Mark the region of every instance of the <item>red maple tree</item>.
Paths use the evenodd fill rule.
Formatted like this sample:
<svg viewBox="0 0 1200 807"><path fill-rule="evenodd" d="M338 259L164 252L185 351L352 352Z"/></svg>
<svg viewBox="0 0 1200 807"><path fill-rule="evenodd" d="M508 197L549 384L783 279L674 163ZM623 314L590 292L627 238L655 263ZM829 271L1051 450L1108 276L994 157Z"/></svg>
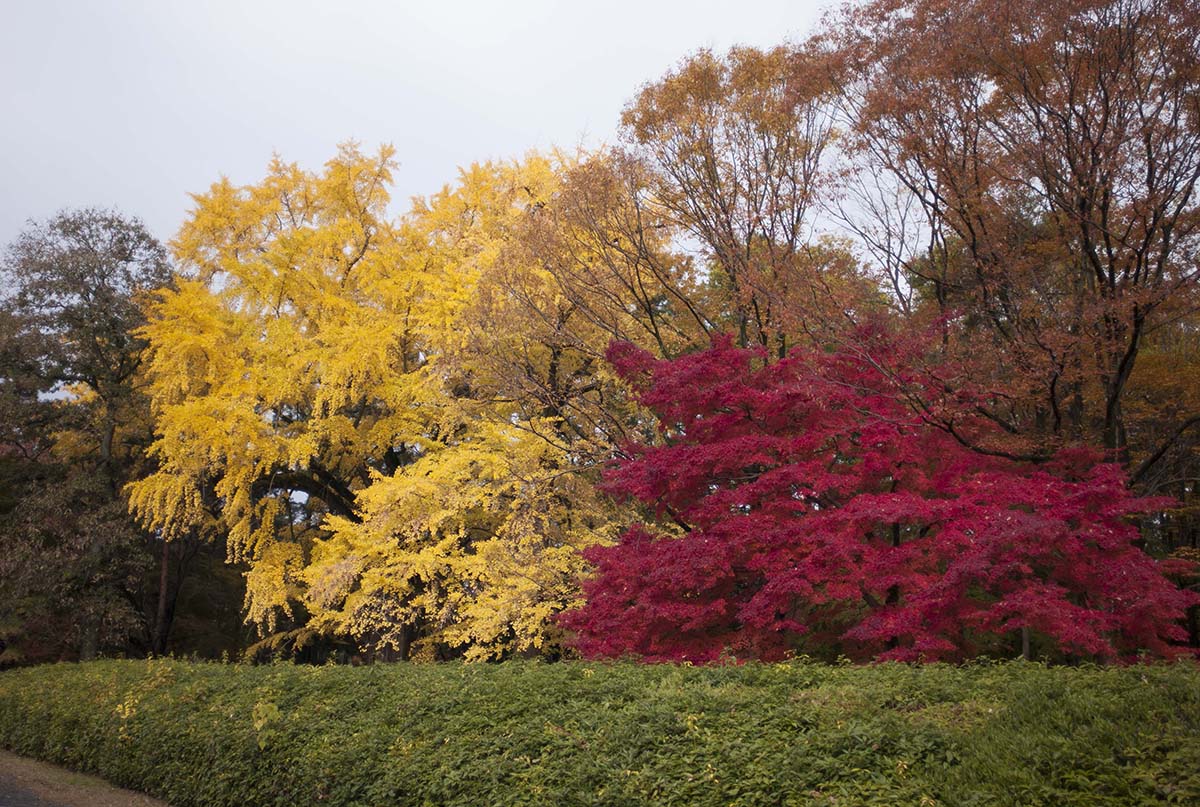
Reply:
<svg viewBox="0 0 1200 807"><path fill-rule="evenodd" d="M606 480L613 495L638 499L654 510L661 526L635 525L613 546L589 550L597 574L585 584L586 604L562 618L587 656L637 655L649 660L711 661L725 654L770 660L798 651L865 659L956 660L984 653L1007 654L1033 635L1039 647L1102 660L1178 654L1186 634L1176 621L1198 597L1175 586L1167 576L1184 571L1142 552L1133 518L1163 508L1164 500L1138 498L1127 489L1123 470L1092 452L1075 448L1038 465L972 451L959 439L967 429L980 437L995 423L970 417L970 392L946 394L948 372L898 375L894 367L922 365L911 356L920 344L865 329L853 346L836 351L800 350L772 363L761 349L739 349L723 336L710 349L664 362L624 342L610 347L609 359L660 421L662 444L629 446ZM943 428L947 406L964 408L957 435ZM929 400L943 409L932 419Z"/></svg>

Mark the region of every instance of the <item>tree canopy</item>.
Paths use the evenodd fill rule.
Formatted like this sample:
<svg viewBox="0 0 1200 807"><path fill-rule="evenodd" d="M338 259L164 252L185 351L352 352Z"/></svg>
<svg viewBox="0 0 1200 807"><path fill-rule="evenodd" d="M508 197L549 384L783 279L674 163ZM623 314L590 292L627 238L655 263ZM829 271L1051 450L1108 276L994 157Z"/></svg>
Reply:
<svg viewBox="0 0 1200 807"><path fill-rule="evenodd" d="M698 50L634 94L611 146L471 164L439 192L397 210L392 199L396 154L348 143L316 171L274 157L261 180L240 186L222 178L202 194L166 250L136 222L97 210L63 215L15 242L4 267L11 288L0 309L5 536L11 598L141 602L157 591L155 613L78 605L79 624L153 626L133 652L164 652L184 568L197 553L223 553L243 585L249 657L426 659L635 654L654 659L777 658L793 652L866 658L961 659L981 654L1121 660L1200 647L1200 498L1200 261L1200 12L1185 0L868 0L834 11L808 39L767 49ZM79 585L36 588L46 563Z"/></svg>

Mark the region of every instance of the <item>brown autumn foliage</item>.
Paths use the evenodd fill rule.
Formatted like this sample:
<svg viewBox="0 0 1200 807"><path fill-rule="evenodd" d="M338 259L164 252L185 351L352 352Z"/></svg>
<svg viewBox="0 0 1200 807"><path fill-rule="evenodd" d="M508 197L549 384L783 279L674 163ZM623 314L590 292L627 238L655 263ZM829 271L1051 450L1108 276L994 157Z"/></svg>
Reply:
<svg viewBox="0 0 1200 807"><path fill-rule="evenodd" d="M962 318L959 347L985 367L996 391L989 413L1014 435L1028 435L1022 450L1079 439L1098 442L1132 464L1135 481L1150 472L1163 438L1173 443L1185 434L1132 426L1130 390L1146 345L1196 307L1200 213L1194 192L1200 173L1200 8L1177 0L970 2L881 0L847 10L825 33L826 52L835 56L843 109L849 118L851 158L896 184L916 207L924 248L890 260L901 288L915 289L937 316ZM1177 431L1200 425L1200 401L1173 415Z"/></svg>
<svg viewBox="0 0 1200 807"><path fill-rule="evenodd" d="M844 327L843 314L874 298L844 243L816 236L816 216L822 194L828 193L834 178L826 158L835 139L835 87L822 52L781 46L768 51L735 47L723 58L702 50L653 83L644 87L622 116L623 132L632 153L646 166L646 191L665 219L679 230L681 248L696 247L696 258L707 274L711 291L724 298L710 319L722 329L734 330L741 344L758 343L782 356L801 335L824 339Z"/></svg>

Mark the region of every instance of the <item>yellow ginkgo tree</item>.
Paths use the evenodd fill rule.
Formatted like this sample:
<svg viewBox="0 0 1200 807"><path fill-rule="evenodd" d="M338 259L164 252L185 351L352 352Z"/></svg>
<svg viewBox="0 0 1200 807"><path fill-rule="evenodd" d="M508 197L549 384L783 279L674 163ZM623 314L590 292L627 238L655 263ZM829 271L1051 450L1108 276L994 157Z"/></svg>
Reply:
<svg viewBox="0 0 1200 807"><path fill-rule="evenodd" d="M369 156L348 145L317 175L276 159L261 184L240 188L223 179L195 199L195 210L172 243L184 276L152 304L144 334L150 341L148 372L156 421L158 471L130 487L131 505L144 522L170 536L216 513L227 535L230 558L248 563L246 607L250 619L269 631L304 598L302 571L328 514L354 518L356 492L370 482L371 471L389 473L410 460L438 417L437 392L424 372L428 352L414 318L421 292L421 269L410 262L385 215L393 160L390 148Z"/></svg>
<svg viewBox="0 0 1200 807"><path fill-rule="evenodd" d="M145 523L169 536L213 520L227 535L230 559L247 564L246 615L268 638L296 643L318 635L351 640L360 648L408 656L415 640L428 652L467 653L471 658L545 649L554 643L554 614L577 601L582 548L613 535L617 508L596 490L597 463L611 454L612 438L601 422L617 423L624 400L599 359L609 337L582 317L551 271L526 248L531 220L553 205L565 160L532 156L521 162L473 166L456 183L393 223L386 215L392 158L389 148L370 156L348 145L317 175L276 159L262 183L242 188L223 180L202 195L173 244L184 276L150 306L148 374L155 415L157 472L130 487L131 505Z"/></svg>
<svg viewBox="0 0 1200 807"><path fill-rule="evenodd" d="M417 625L428 652L438 647L464 648L469 659L547 650L555 644L554 615L578 601L578 579L584 571L581 549L615 535L618 509L596 490L597 463L611 452L610 436L594 427L602 415L601 388L613 385L598 358L609 338L585 320L545 266L524 249L532 218L551 215L565 161L532 156L521 162L476 165L462 172L457 185L416 206L402 227L406 241L425 250L425 332L433 350L426 370L445 393L438 436L423 443L420 457L391 474L379 474L359 496L357 518L330 518L332 537L316 547L305 575L315 626L406 649Z"/></svg>

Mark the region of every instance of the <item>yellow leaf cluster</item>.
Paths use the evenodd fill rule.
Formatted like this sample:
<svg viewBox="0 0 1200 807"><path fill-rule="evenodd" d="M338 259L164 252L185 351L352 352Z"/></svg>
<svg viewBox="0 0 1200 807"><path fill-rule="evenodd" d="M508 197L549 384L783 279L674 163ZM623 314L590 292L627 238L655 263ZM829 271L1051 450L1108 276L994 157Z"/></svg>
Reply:
<svg viewBox="0 0 1200 807"><path fill-rule="evenodd" d="M605 449L597 391L614 383L597 361L610 336L583 320L551 270L529 250L513 248L552 204L570 160L532 155L522 162L478 165L462 172L457 185L415 205L399 222L387 220L392 150L370 155L349 144L317 174L276 159L261 184L238 188L223 179L195 199L196 207L173 244L184 275L149 305L147 373L155 418L154 473L129 487L131 507L144 523L169 536L211 526L224 534L231 560L247 563L246 616L266 633L292 628L301 602L314 630L351 639L366 647L405 647L414 636L428 644L464 648L472 659L541 648L554 636L553 616L576 601L584 547L613 538L620 514L595 488L595 466Z"/></svg>

